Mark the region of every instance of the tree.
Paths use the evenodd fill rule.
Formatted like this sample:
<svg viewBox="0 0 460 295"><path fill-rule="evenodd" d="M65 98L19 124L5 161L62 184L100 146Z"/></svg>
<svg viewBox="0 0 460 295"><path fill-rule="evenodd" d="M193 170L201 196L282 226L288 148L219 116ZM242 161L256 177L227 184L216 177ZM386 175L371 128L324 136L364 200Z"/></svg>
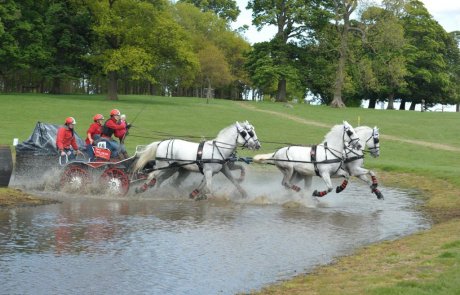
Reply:
<svg viewBox="0 0 460 295"><path fill-rule="evenodd" d="M2 82L2 86L3 90L9 90L10 85L7 81L10 72L21 68L20 55L20 45L14 33L20 29L18 27L20 23L21 13L16 1L8 0L9 1L4 1L0 7L0 75Z"/></svg>
<svg viewBox="0 0 460 295"><path fill-rule="evenodd" d="M288 41L291 39L299 39L304 38L303 34L307 34L308 30L311 26L311 16L317 14L318 20L322 20L319 7L321 2L311 1L289 0L277 0L273 1L265 0L250 0L246 8L253 11L253 23L259 30L266 25L273 25L277 27L277 32L273 40L271 40L272 47L271 52L274 63L280 67L278 81L276 101L286 101L287 78L287 74L292 72L291 70L293 67L287 54L288 48Z"/></svg>
<svg viewBox="0 0 460 295"><path fill-rule="evenodd" d="M420 103L424 100L427 106L444 101L444 97L449 96L449 92L454 86L450 77L449 66L449 48L452 48L453 39L431 16L424 6L422 2L415 0L411 0L405 7L405 14L402 18L405 32L405 37L409 45L405 49L404 54L407 59L407 66L409 73L406 77L408 91L407 95L402 96L402 98L411 101L410 110L415 110L415 104Z"/></svg>
<svg viewBox="0 0 460 295"><path fill-rule="evenodd" d="M174 47L184 48L183 42L184 34L178 24L172 21L173 17L168 13L166 1L160 0L153 3L144 1L130 0L100 0L88 2L95 18L94 30L98 37L90 60L95 64L101 67L103 73L108 76L108 99L117 101L117 84L118 76L123 73L125 77L135 80L146 79L152 83L156 82L154 75L154 69L161 66L163 58L170 58L171 53L181 54L185 51L175 49ZM177 57L187 61L187 57Z"/></svg>
<svg viewBox="0 0 460 295"><path fill-rule="evenodd" d="M206 97L208 103L210 98L212 98L212 86L221 86L226 84L230 82L232 78L230 72L228 64L225 59L224 54L215 46L213 45L203 46L203 48L198 54L201 66L201 75L203 81L207 88Z"/></svg>
<svg viewBox="0 0 460 295"><path fill-rule="evenodd" d="M364 59L369 61L372 74L375 79L374 86L366 87L372 95L368 97L370 101L369 108L374 108L377 98L383 99L384 97L388 99L388 109L394 109L394 98L397 93L404 93L406 84L405 77L408 73L406 67L406 61L403 52L407 42L404 38L404 30L397 16L397 11L392 11L376 7L370 7L362 13L361 18L363 23L366 27L367 36L364 45L365 54Z"/></svg>
<svg viewBox="0 0 460 295"><path fill-rule="evenodd" d="M232 22L236 21L241 11L239 9L235 0L209 0L211 1L205 0L181 0L178 2L190 3L194 5L198 8L203 12L207 12L210 11L214 13L227 22Z"/></svg>
<svg viewBox="0 0 460 295"><path fill-rule="evenodd" d="M333 94L333 99L330 105L337 108L345 107L342 97L342 91L344 86L345 78L346 63L348 58L348 52L349 32L352 30L360 30L356 27L352 26L351 21L351 16L358 6L358 0L333 0L334 4L334 11L336 23L336 28L338 32L340 43L338 50L338 59Z"/></svg>
<svg viewBox="0 0 460 295"><path fill-rule="evenodd" d="M250 51L250 44L235 32L231 31L226 22L211 12L203 12L189 3L177 3L175 6L175 16L178 23L188 32L189 40L193 51L198 55L208 50L215 53L217 49L223 56L232 80L227 80L227 83L214 85L219 90L215 97L224 97L239 98L243 87L248 79L247 74L243 71L242 66L245 62L245 52ZM195 83L196 89L203 87L201 76L199 76ZM225 97L224 93L225 91L231 91ZM195 96L200 94L195 92ZM215 48L206 48L208 47L215 47Z"/></svg>
<svg viewBox="0 0 460 295"><path fill-rule="evenodd" d="M452 75L451 77L453 82L451 83L454 85L451 97L452 98L451 103L456 103L456 112L460 112L460 31L454 31L449 33L452 38L454 42L451 48L450 53L450 61L449 66L451 70Z"/></svg>
<svg viewBox="0 0 460 295"><path fill-rule="evenodd" d="M52 80L51 93L57 94L62 92L61 84L64 79L77 79L83 76L85 69L85 65L83 58L89 51L92 34L90 27L92 21L88 8L77 1L58 0L60 1L54 1L46 8L45 19L46 24L45 31L45 42L50 54L49 59L44 70L44 75Z"/></svg>

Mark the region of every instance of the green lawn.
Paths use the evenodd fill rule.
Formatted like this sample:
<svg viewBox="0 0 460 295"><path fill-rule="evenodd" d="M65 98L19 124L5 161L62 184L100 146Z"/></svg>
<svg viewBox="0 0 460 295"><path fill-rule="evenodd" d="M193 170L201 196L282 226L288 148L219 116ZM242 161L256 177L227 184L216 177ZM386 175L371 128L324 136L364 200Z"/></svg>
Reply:
<svg viewBox="0 0 460 295"><path fill-rule="evenodd" d="M263 147L258 153L270 152L287 144L312 144L321 142L324 136L332 126L346 120L353 125L379 126L381 135L381 155L378 159L366 158L366 167L376 169L385 183L418 189L423 193L427 200L425 208L435 216L445 214L440 220L451 220L435 226L432 230L397 241L384 243L364 249L356 255L343 259L333 266L319 269L319 275L301 276L295 280L263 291L268 294L458 294L460 259L459 248L460 234L460 150L460 114L455 113L372 110L359 108L333 109L328 107L299 104L287 107L283 104L267 102L237 102L225 100L211 100L208 105L205 99L193 98L173 98L131 95L121 96L119 101L107 101L103 96L16 94L12 95L0 95L0 107L2 114L0 133L0 144L11 145L14 137L24 140L29 137L37 121L60 124L70 115L77 119L76 130L83 139L95 113L101 113L107 117L111 109L117 108L128 117L128 122L135 121L126 142L129 152L133 153L136 145L144 145L156 140L173 137L189 137L197 141L202 137L210 139L216 136L218 131L238 120L249 120L255 127ZM240 150L240 156L253 156L254 152ZM442 144L447 148L437 148L432 144ZM406 143L409 139L420 143ZM454 151L446 150L454 147Z"/></svg>

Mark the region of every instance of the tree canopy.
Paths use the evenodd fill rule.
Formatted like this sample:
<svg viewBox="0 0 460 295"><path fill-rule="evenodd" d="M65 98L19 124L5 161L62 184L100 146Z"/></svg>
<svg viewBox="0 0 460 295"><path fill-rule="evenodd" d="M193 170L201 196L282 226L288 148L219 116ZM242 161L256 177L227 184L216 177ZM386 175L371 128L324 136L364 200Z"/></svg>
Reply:
<svg viewBox="0 0 460 295"><path fill-rule="evenodd" d="M281 102L313 95L317 102L338 107L360 105L363 100L370 100L369 107L375 107L378 102L387 102L390 110L398 100L402 109L408 102L412 110L419 102L428 107L438 103L460 104L460 32L447 32L433 18L419 0L384 0L381 5L370 4L357 0L278 0L274 1L250 0L246 8L252 10L252 24L259 29L268 26L275 26L277 30L273 39L251 45L237 31L231 30L231 23L241 14L235 0L182 0L174 3L164 0L60 0L52 1L4 0L0 8L0 92L94 93L107 93L108 99L117 99L119 93L127 93L211 97L230 99L249 98L250 89L255 99L274 99Z"/></svg>

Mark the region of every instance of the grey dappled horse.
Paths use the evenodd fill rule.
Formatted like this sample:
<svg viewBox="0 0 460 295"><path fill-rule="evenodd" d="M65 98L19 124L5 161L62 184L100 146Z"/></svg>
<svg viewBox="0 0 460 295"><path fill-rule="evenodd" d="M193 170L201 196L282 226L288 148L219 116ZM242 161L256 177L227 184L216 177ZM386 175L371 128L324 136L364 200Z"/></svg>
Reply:
<svg viewBox="0 0 460 295"><path fill-rule="evenodd" d="M212 176L217 173L222 172L237 188L244 198L246 196L246 192L232 176L228 163L231 157L235 152L238 146L240 146L250 149L260 149L260 143L255 132L255 128L247 121L241 123L237 122L221 130L215 139L206 141L199 143L191 142L179 139L172 139L154 142L148 145L141 154L135 165L134 170L138 170L144 167L150 161L155 160L155 166L154 171L150 173L146 181L136 192L143 192L156 184L160 185L164 181L180 170L181 173L196 172L202 173L204 177L198 188L192 192L191 197L196 197L200 194L206 196L212 193Z"/></svg>
<svg viewBox="0 0 460 295"><path fill-rule="evenodd" d="M317 145L311 147L301 146L290 146L282 148L273 153L265 154L260 154L253 157L254 163L273 163L283 174L282 185L297 192L302 189L291 182L294 173L300 178L304 179L305 185L305 189L309 189L312 182L312 177L316 175L321 177L327 186L327 191L322 191L314 190L313 196L318 197L322 197L333 189L331 179L332 175L339 174L347 179L349 178L349 174L345 170L341 169L343 164L344 158L345 148L350 147L357 149L361 149L358 136L353 128L348 122L344 121L343 124L336 125L327 133L323 142Z"/></svg>

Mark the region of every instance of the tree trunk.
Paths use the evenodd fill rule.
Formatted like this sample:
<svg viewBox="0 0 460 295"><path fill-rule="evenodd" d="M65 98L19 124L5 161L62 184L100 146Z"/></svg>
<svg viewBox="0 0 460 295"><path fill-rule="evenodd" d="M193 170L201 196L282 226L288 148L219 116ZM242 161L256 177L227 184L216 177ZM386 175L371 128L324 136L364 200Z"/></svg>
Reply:
<svg viewBox="0 0 460 295"><path fill-rule="evenodd" d="M118 100L117 90L118 86L118 77L116 72L114 71L112 71L108 73L108 92L107 99L110 100Z"/></svg>
<svg viewBox="0 0 460 295"><path fill-rule="evenodd" d="M276 100L278 102L286 102L286 89L287 83L285 78L283 78L278 81L278 90Z"/></svg>
<svg viewBox="0 0 460 295"><path fill-rule="evenodd" d="M52 85L51 92L53 94L61 94L61 79L57 77L54 77L52 81Z"/></svg>
<svg viewBox="0 0 460 295"><path fill-rule="evenodd" d="M335 83L334 84L333 99L330 106L340 108L346 107L343 101L342 96L342 92L344 83L345 75L345 68L348 56L348 34L350 27L350 16L353 12L356 6L351 3L343 2L344 7L342 7L344 10L342 17L343 17L343 27L340 33L340 38L339 59L337 67Z"/></svg>
<svg viewBox="0 0 460 295"><path fill-rule="evenodd" d="M409 109L410 111L414 111L415 110L416 102L414 101L412 101Z"/></svg>
<svg viewBox="0 0 460 295"><path fill-rule="evenodd" d="M388 97L388 104L387 109L390 110L394 110L394 93L390 93Z"/></svg>
<svg viewBox="0 0 460 295"><path fill-rule="evenodd" d="M460 103L457 103L456 106L456 112L460 112Z"/></svg>
<svg viewBox="0 0 460 295"><path fill-rule="evenodd" d="M402 99L401 102L399 109L400 110L405 110L406 99Z"/></svg>
<svg viewBox="0 0 460 295"><path fill-rule="evenodd" d="M373 98L369 99L369 104L368 108L371 109L375 109L377 100L376 98Z"/></svg>
<svg viewBox="0 0 460 295"><path fill-rule="evenodd" d="M211 88L211 80L212 79L208 78L207 77L208 85L206 96L206 101L207 105L209 103L209 99L210 99L212 95Z"/></svg>

